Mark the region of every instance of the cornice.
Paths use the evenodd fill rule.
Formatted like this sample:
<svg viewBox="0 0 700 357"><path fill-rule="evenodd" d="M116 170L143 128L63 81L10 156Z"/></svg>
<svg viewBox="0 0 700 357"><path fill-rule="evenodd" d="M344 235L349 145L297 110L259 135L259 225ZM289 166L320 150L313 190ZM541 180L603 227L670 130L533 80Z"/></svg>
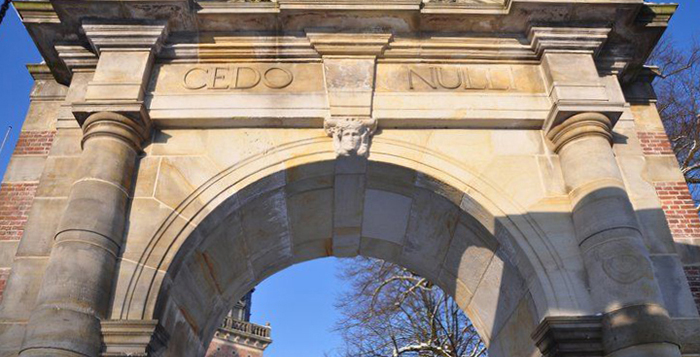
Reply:
<svg viewBox="0 0 700 357"><path fill-rule="evenodd" d="M156 53L159 51L163 41L167 34L166 30L168 26L163 22L152 24L108 24L96 22L84 22L82 27L91 46L98 55L103 51L116 50L151 50Z"/></svg>
<svg viewBox="0 0 700 357"><path fill-rule="evenodd" d="M419 38L403 38L399 37L390 42L383 58L390 59L407 59L411 58L426 59L475 60L506 60L525 61L538 60L536 54L523 36L488 37L471 34L465 34L465 36L459 36Z"/></svg>
<svg viewBox="0 0 700 357"><path fill-rule="evenodd" d="M203 42L187 41L179 41L175 39L171 42L164 45L158 58L169 60L195 61L240 60L250 59L261 60L269 59L273 60L288 59L311 59L320 57L307 38L299 36L214 36L210 37L202 36L199 40Z"/></svg>
<svg viewBox="0 0 700 357"><path fill-rule="evenodd" d="M13 4L24 23L41 24L47 23L52 24L60 24L61 22L51 2L47 1L29 1L19 0L21 1L14 0Z"/></svg>
<svg viewBox="0 0 700 357"><path fill-rule="evenodd" d="M539 56L546 51L559 51L591 53L597 55L608 38L611 28L600 28L562 27L548 27L532 26L528 32L528 38L531 43L532 48Z"/></svg>
<svg viewBox="0 0 700 357"><path fill-rule="evenodd" d="M647 27L667 27L670 20L678 7L678 4L673 4L669 3L667 4L645 3L634 22L642 24Z"/></svg>
<svg viewBox="0 0 700 357"><path fill-rule="evenodd" d="M35 81L40 80L53 80L53 77L48 66L44 62L39 64L27 64L26 67L28 71L32 77Z"/></svg>
<svg viewBox="0 0 700 357"><path fill-rule="evenodd" d="M199 41L174 38L164 46L159 56L163 60L184 62L193 61L252 60L314 60L324 56L375 56L384 61L416 61L427 60L456 62L463 61L480 61L518 63L530 63L539 61L545 51L559 51L598 54L605 43L611 30L607 28L532 27L527 35L516 35L486 36L475 33L454 34L443 36L424 33L422 37L394 36L388 33L334 33L309 30L305 34L276 36L270 35L231 34L227 36L201 35ZM608 56L599 59L601 70L611 71L623 71L628 63L629 58Z"/></svg>
<svg viewBox="0 0 700 357"><path fill-rule="evenodd" d="M279 7L276 2L270 1L258 1L254 2L248 1L239 1L235 2L229 1L197 1L198 8L197 12L200 14L216 14L237 13L241 14L246 13L256 14L267 13L279 13L280 11Z"/></svg>
<svg viewBox="0 0 700 357"><path fill-rule="evenodd" d="M56 45L55 48L59 57L68 68L73 72L83 70L93 70L97 67L98 58L96 54L79 44L65 44L61 45Z"/></svg>
<svg viewBox="0 0 700 357"><path fill-rule="evenodd" d="M601 0L591 1L569 0L459 0L451 1L383 0L285 0L256 2L199 0L65 1L54 2L17 0L15 5L57 81L68 85L72 69L89 67L90 56L81 50L57 49L55 44L80 46L95 53L115 47L123 49L133 46L138 49L151 45L158 51L157 35L149 34L148 26L167 21L170 32L196 39L207 33L231 34L249 30L248 37L269 33L285 36L302 32L311 27L328 28L338 32L362 32L368 29L393 34L395 38L379 51L371 45L359 52L370 53L385 52L377 56L382 60L412 60L508 62L536 61L544 50L588 51L598 55L601 69L605 72L620 73L622 82L642 66L674 10L676 5L644 4L642 0ZM266 43L263 47L253 50L254 44L237 43L229 44L203 42L201 48L193 42L168 44L162 59L186 62L198 58L208 61L232 59L249 60L318 60L319 52L345 54L350 46L363 47L351 43L331 49L318 41L314 44L286 40L291 46ZM144 27L136 33L115 29L108 31L82 26L87 19L112 23L141 23ZM579 29L575 32L563 33L546 29L572 26L597 26L595 31ZM609 36L604 40L599 26L605 26ZM449 38L462 35L476 34L473 38L461 39ZM413 34L430 38L408 39ZM485 36L495 44L488 44Z"/></svg>
<svg viewBox="0 0 700 357"><path fill-rule="evenodd" d="M482 0L478 1L472 0L450 1L428 0L423 6L421 12L428 14L507 14L510 10L511 0Z"/></svg>
<svg viewBox="0 0 700 357"><path fill-rule="evenodd" d="M381 1L367 0L277 0L280 10L361 10L365 11L370 10L420 10L422 0L385 0Z"/></svg>

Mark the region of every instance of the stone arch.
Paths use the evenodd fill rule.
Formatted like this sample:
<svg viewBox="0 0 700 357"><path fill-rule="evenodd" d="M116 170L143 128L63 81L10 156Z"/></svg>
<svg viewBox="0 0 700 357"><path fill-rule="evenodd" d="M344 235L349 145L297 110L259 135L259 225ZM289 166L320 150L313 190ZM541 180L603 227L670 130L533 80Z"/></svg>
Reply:
<svg viewBox="0 0 700 357"><path fill-rule="evenodd" d="M432 280L452 296L472 319L496 356L524 356L535 350L529 335L543 316L561 311L584 314L588 312L589 301L577 293L576 281L568 275L561 259L545 235L526 211L500 193L498 189L447 157L394 140L375 138L370 160L335 159L326 138L319 137L286 144L243 161L219 173L192 193L161 226L150 240L132 274L125 293L117 296L112 314L114 318L131 320L158 319L170 341L163 353L169 356L174 350L189 356L203 352L220 318L234 301L265 278L295 263L328 256L352 256L358 254L384 259L404 266Z"/></svg>

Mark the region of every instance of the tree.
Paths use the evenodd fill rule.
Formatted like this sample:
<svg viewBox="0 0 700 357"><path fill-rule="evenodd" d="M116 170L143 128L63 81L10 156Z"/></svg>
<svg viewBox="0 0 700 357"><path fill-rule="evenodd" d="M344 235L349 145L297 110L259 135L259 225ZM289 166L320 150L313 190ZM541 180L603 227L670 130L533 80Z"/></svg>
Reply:
<svg viewBox="0 0 700 357"><path fill-rule="evenodd" d="M686 180L696 201L700 198L700 153L700 44L696 41L683 48L669 38L663 38L650 58L649 63L659 67L659 74L653 85L658 97L657 107L672 146Z"/></svg>
<svg viewBox="0 0 700 357"><path fill-rule="evenodd" d="M1 24L5 16L10 4L12 0L3 0L2 5L0 5L0 24Z"/></svg>
<svg viewBox="0 0 700 357"><path fill-rule="evenodd" d="M340 278L350 283L350 289L339 296L336 305L342 316L336 325L336 331L341 334L345 343L344 349L336 354L341 357L470 357L487 356L485 347L471 322L464 314L451 297L427 280L401 267L379 260L364 258L357 258L346 265L340 274Z"/></svg>

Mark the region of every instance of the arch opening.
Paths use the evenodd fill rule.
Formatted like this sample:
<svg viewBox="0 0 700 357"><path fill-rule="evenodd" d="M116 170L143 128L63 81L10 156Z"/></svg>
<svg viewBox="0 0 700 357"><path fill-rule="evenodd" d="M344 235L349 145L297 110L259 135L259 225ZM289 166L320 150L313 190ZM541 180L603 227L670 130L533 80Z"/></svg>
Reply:
<svg viewBox="0 0 700 357"><path fill-rule="evenodd" d="M157 355L202 355L222 318L235 301L266 278L294 264L330 256L343 257L363 256L380 259L402 266L432 281L453 298L472 321L488 346L491 356L530 356L537 351L530 336L542 313L536 304L547 299L531 261L522 251L507 222L508 218L495 216L465 192L422 172L393 164L363 160L339 159L303 164L274 172L253 182L225 198L194 226L173 256L162 279L153 312L168 336L167 345Z"/></svg>

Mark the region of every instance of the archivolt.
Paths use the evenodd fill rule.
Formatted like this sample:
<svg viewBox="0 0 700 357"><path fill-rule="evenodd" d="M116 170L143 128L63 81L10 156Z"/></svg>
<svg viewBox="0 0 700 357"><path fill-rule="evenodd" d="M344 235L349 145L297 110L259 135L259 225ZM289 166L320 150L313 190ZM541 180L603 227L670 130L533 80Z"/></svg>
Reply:
<svg viewBox="0 0 700 357"><path fill-rule="evenodd" d="M581 308L574 298L573 283L567 275L562 263L545 235L524 209L511 200L494 185L472 173L463 165L439 153L394 140L387 140L379 136L374 139L371 156L366 167L356 162L346 164L336 161L327 137L320 137L288 143L250 157L220 172L190 194L160 226L145 248L131 277L125 294L113 305L120 319L136 320L157 318L156 305L180 267L187 252L212 233L201 224L204 220L216 222L265 192L296 182L307 173L333 167L332 175L369 175L366 170L377 165L415 173L415 186L432 192L453 203L481 226L498 241L503 260L512 263L526 283L535 303L538 317L548 310L577 310ZM259 281L268 275L263 274L253 279ZM346 255L328 251L328 255ZM398 187L403 184L398 180L394 183ZM399 188L385 187L390 191Z"/></svg>

